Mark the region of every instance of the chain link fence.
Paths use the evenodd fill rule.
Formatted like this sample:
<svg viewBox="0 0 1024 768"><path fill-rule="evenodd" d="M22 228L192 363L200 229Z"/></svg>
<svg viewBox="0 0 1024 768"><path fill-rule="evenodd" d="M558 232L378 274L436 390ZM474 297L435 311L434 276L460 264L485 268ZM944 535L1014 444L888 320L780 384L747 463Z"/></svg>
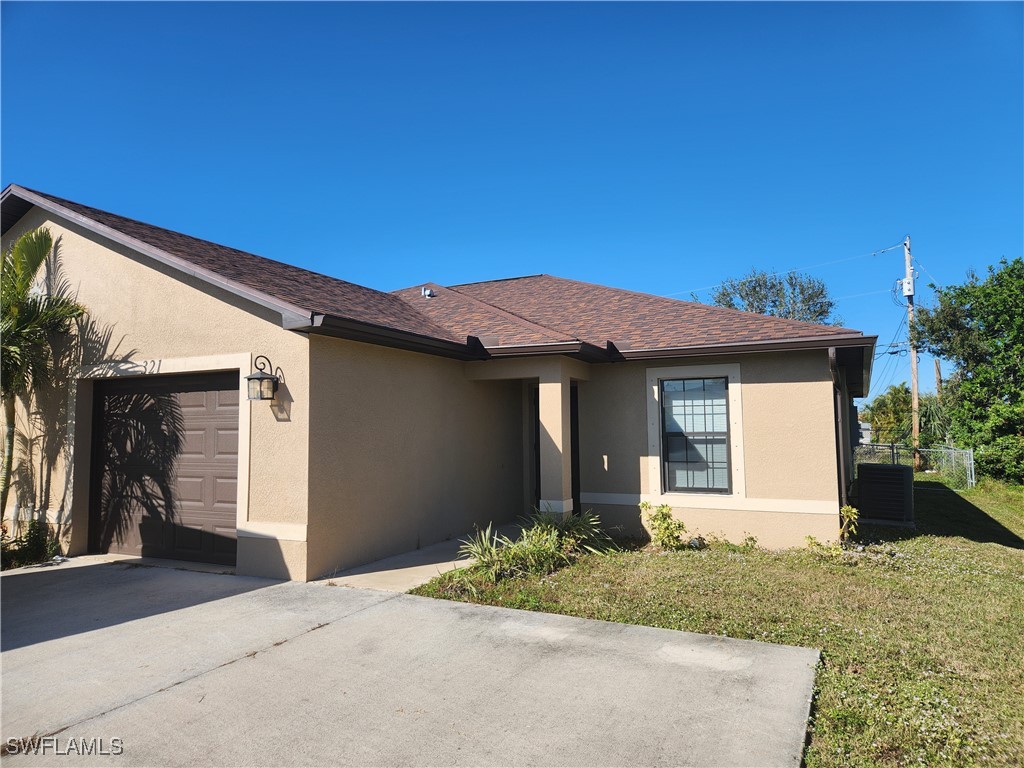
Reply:
<svg viewBox="0 0 1024 768"><path fill-rule="evenodd" d="M956 490L966 490L974 487L976 482L973 450L965 449L941 448L917 449L918 462L915 466L915 449L910 446L891 444L862 444L855 447L854 452L855 476L857 471L856 466L862 463L881 463L898 464L915 467L915 480L937 480Z"/></svg>

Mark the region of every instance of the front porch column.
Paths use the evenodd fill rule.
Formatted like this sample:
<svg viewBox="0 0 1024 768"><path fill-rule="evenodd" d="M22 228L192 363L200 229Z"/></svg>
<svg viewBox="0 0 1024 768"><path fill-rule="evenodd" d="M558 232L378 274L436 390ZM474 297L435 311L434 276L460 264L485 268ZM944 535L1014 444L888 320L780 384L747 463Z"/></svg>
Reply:
<svg viewBox="0 0 1024 768"><path fill-rule="evenodd" d="M567 366L557 365L542 373L539 379L539 398L540 510L563 518L572 511L571 450L571 383Z"/></svg>

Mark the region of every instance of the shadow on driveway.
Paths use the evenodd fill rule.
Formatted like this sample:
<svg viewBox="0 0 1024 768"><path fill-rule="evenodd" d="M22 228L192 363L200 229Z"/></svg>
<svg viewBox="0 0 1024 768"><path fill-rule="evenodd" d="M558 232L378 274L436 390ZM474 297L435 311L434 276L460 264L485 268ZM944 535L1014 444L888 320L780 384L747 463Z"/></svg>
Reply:
<svg viewBox="0 0 1024 768"><path fill-rule="evenodd" d="M175 570L173 579L167 578L167 569L107 563L76 566L71 564L47 568L26 569L5 573L0 578L0 648L5 651L95 630L226 598L278 584L271 580L249 577L229 577L211 578L210 574ZM131 578L125 578L125 570L132 570Z"/></svg>
<svg viewBox="0 0 1024 768"><path fill-rule="evenodd" d="M3 652L2 740L54 734L66 748L69 738L122 739L124 754L76 756L74 765L112 766L341 765L734 766L799 765L819 652L806 649L358 589L153 568L68 563L58 568L4 575L4 639L15 648ZM51 754L13 757L18 765L68 765L68 757Z"/></svg>

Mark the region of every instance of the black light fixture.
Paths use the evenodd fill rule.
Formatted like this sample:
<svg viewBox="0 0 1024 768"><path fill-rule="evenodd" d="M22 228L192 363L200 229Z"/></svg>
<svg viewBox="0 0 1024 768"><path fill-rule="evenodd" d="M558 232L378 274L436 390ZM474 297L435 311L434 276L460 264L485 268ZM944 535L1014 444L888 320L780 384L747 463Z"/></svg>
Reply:
<svg viewBox="0 0 1024 768"><path fill-rule="evenodd" d="M279 377L267 371L273 369L272 363L266 356L260 355L255 358L253 365L258 371L247 376L248 400L273 400L279 384Z"/></svg>

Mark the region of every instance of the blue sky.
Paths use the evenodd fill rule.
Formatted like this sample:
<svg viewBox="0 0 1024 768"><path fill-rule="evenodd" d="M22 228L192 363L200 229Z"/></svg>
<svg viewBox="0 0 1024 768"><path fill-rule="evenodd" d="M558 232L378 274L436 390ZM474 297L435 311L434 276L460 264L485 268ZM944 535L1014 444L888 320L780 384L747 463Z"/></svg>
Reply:
<svg viewBox="0 0 1024 768"><path fill-rule="evenodd" d="M450 284L541 272L681 298L756 268L782 270L803 267L829 284L845 323L890 342L904 314L887 292L904 267L900 250L868 256L911 235L923 282L950 284L1024 250L1024 3L636 3L504 4L2 3L2 124L0 182L24 185L387 291L430 280ZM873 393L908 376L908 358L883 357L877 361ZM922 357L923 388L934 387L930 360Z"/></svg>

